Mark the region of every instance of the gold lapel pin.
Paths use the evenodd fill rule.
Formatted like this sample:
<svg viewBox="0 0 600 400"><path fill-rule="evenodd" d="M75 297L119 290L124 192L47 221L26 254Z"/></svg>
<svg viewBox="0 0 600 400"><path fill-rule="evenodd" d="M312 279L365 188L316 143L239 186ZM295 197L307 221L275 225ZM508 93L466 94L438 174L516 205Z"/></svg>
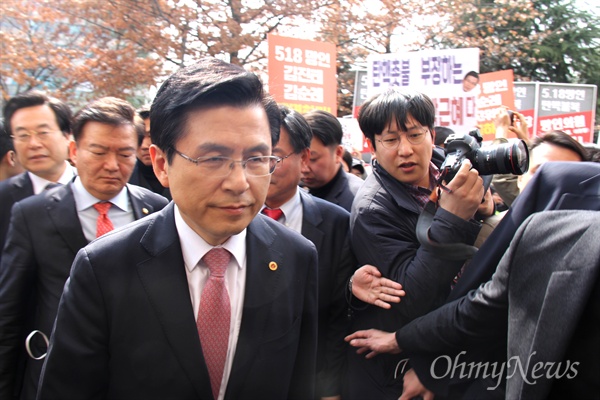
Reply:
<svg viewBox="0 0 600 400"><path fill-rule="evenodd" d="M269 269L273 271L277 270L278 266L276 262L272 261L269 264Z"/></svg>
<svg viewBox="0 0 600 400"><path fill-rule="evenodd" d="M149 213L149 210L148 209L144 207L143 209L142 207L142 213L146 215L150 214Z"/></svg>

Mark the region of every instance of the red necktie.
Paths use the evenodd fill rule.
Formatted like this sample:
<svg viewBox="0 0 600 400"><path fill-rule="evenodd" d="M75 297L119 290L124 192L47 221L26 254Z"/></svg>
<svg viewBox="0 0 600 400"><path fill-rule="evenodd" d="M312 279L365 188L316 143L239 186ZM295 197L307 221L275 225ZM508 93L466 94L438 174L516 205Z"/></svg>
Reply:
<svg viewBox="0 0 600 400"><path fill-rule="evenodd" d="M106 233L112 231L114 228L112 221L108 218L108 211L112 205L110 202L100 202L93 205L93 207L97 210L99 214L97 220L97 228L96 237L100 237Z"/></svg>
<svg viewBox="0 0 600 400"><path fill-rule="evenodd" d="M213 248L202 258L210 271L210 275L202 291L197 321L197 327L204 357L209 373L214 400L218 398L226 359L230 328L231 308L224 275L231 256L228 250L221 248Z"/></svg>
<svg viewBox="0 0 600 400"><path fill-rule="evenodd" d="M262 211L262 213L273 219L277 222L283 215L283 211L279 208L272 209L267 207L265 207Z"/></svg>

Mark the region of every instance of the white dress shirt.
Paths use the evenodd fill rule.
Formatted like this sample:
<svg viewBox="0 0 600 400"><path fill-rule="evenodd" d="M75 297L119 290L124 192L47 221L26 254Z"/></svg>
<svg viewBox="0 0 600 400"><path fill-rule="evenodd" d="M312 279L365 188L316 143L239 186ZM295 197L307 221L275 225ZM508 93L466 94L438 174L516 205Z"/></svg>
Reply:
<svg viewBox="0 0 600 400"><path fill-rule="evenodd" d="M76 177L72 187L74 197L78 216L83 230L84 235L89 242L96 238L98 211L92 206L101 201L90 194L84 187L81 181L80 177ZM114 197L108 201L113 205L108 212L108 217L111 221L115 230L134 221L135 217L129 199L127 187L125 185L120 192Z"/></svg>
<svg viewBox="0 0 600 400"><path fill-rule="evenodd" d="M302 227L303 211L299 190L297 186L296 193L289 200L280 207L279 208L283 211L283 215L278 221L287 227L301 234Z"/></svg>
<svg viewBox="0 0 600 400"><path fill-rule="evenodd" d="M52 182L36 175L28 171L28 175L32 183L34 194L39 194L45 190L48 184L57 183L64 185L68 184L73 178L76 174L76 170L65 160L66 167L63 173L57 182Z"/></svg>
<svg viewBox="0 0 600 400"><path fill-rule="evenodd" d="M224 397L236 349L241 324L246 281L246 228L240 233L231 237L220 246L228 250L232 255L225 274L225 283L230 299L231 311L230 330L228 348L218 400L222 400ZM212 247L186 224L176 204L174 210L176 226L181 245L192 305L194 313L193 318L197 320L198 313L202 291L209 277L209 270L202 258Z"/></svg>

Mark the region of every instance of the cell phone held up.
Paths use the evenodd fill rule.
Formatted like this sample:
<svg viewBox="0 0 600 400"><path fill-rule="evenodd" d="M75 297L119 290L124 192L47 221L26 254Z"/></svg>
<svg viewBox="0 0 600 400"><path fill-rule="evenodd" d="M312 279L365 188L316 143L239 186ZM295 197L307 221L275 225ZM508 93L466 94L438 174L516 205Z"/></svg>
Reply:
<svg viewBox="0 0 600 400"><path fill-rule="evenodd" d="M509 117L510 122L510 126L514 126L514 112L510 110L507 110L507 113Z"/></svg>

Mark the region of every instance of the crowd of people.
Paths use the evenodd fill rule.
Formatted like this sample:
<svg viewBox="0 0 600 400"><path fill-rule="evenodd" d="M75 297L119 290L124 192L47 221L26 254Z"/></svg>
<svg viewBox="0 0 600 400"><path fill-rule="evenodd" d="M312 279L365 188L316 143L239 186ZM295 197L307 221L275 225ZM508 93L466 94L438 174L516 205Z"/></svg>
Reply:
<svg viewBox="0 0 600 400"><path fill-rule="evenodd" d="M453 132L434 126L434 103L423 93L390 89L363 103L357 121L373 152L368 171L360 158L344 150L342 125L334 115L320 110L303 114L275 103L255 74L215 58L206 58L173 74L162 84L151 105L137 110L122 98L106 97L91 101L74 114L65 103L37 90L19 94L6 101L0 144L0 399L305 399L518 398L600 398L600 283L600 166L589 149L559 130L529 140L524 116L501 111L495 121L499 142L512 133L529 145L529 170L524 174L483 177L466 157L450 179L439 172L446 159L444 143ZM474 86L477 73L464 77Z"/></svg>

